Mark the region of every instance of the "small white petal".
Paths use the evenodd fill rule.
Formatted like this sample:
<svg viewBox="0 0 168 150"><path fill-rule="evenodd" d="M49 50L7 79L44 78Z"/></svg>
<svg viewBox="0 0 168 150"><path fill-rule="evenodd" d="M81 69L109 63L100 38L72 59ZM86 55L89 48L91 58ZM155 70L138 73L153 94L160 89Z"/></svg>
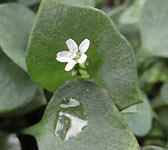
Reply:
<svg viewBox="0 0 168 150"><path fill-rule="evenodd" d="M61 51L63 52L58 52L57 55L56 60L62 62L69 62L71 60L72 54L71 52L67 51Z"/></svg>
<svg viewBox="0 0 168 150"><path fill-rule="evenodd" d="M69 51L73 53L73 52L77 52L78 50L78 46L74 40L70 39L66 41L66 44L69 50Z"/></svg>
<svg viewBox="0 0 168 150"><path fill-rule="evenodd" d="M87 55L86 54L82 54L82 56L76 61L80 64L81 64L85 62L87 58Z"/></svg>
<svg viewBox="0 0 168 150"><path fill-rule="evenodd" d="M75 65L77 63L76 60L73 60L69 61L65 68L65 71L69 71L72 70L72 69Z"/></svg>
<svg viewBox="0 0 168 150"><path fill-rule="evenodd" d="M81 53L85 53L88 49L90 45L90 41L87 39L86 39L80 44L79 49Z"/></svg>

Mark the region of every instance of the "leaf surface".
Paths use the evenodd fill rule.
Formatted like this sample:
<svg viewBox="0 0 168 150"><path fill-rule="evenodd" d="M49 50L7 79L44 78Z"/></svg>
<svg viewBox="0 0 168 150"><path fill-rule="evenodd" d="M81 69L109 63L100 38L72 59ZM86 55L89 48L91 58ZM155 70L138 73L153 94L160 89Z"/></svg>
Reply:
<svg viewBox="0 0 168 150"><path fill-rule="evenodd" d="M88 57L88 70L90 74L92 81L103 87L109 91L114 101L117 106L121 110L130 106L134 104L142 102L139 92L137 82L137 78L134 54L132 49L130 45L122 35L118 31L111 20L101 11L93 8L89 7L74 6L59 2L56 0L43 0L39 9L36 22L31 34L28 47L28 51L26 59L29 74L33 80L39 84L43 87L52 92L56 91L63 83L74 78L71 76L71 72L64 71L65 63L62 63L55 60L57 52L68 50L65 42L70 38L76 41L78 45L85 39L89 39L91 43L90 47L86 53Z"/></svg>
<svg viewBox="0 0 168 150"><path fill-rule="evenodd" d="M25 58L25 54L28 40L30 31L32 27L35 17L34 13L27 8L22 5L16 3L13 3L9 4L2 4L0 7L0 46L2 49L6 54L9 57L20 67L25 70L26 70Z"/></svg>
<svg viewBox="0 0 168 150"><path fill-rule="evenodd" d="M40 98L40 100L37 100L36 96L37 90L37 85L33 82L30 79L26 73L15 64L1 51L0 52L0 73L1 71L0 78L0 114L2 115L7 114L11 116L15 112L21 111L22 115L28 108L25 106L27 105L31 102L32 104L32 100L36 101L34 105L29 106L30 111L31 110L34 108L34 109L46 103L46 99L45 101L44 96L40 91L40 95L44 98Z"/></svg>
<svg viewBox="0 0 168 150"><path fill-rule="evenodd" d="M74 5L80 5L83 6L81 5L86 6L95 6L95 1L97 0L55 0L62 3L64 3Z"/></svg>
<svg viewBox="0 0 168 150"><path fill-rule="evenodd" d="M149 102L146 96L143 93L144 101L142 104L138 104L137 107L137 113L122 113L124 118L134 133L135 135L140 136L145 136L150 130L152 126L152 118L153 118L152 114L152 110Z"/></svg>
<svg viewBox="0 0 168 150"><path fill-rule="evenodd" d="M41 121L36 125L25 130L24 132L31 135L35 136L38 144L39 150L58 150L56 149L65 150L73 149L76 150L78 149L83 150L100 150L104 149L109 150L113 149L118 150L124 150L122 149L131 150L138 150L138 145L135 138L126 124L115 106L110 99L109 94L103 89L93 83L87 81L83 81L75 80L67 83L57 91L51 100L47 108ZM81 130L83 131L74 136L70 136L69 140L64 141L69 134L71 130L74 127L73 133L77 131L79 123L77 121L75 125L73 123L73 117L70 121L70 125L68 127L68 120L66 120L65 124L59 128L64 115L69 116L66 114L80 118L85 118L89 123ZM65 101L69 98L71 98L77 102L73 103L69 101L66 104ZM59 114L63 114L61 118ZM74 104L76 103L76 107Z"/></svg>
<svg viewBox="0 0 168 150"><path fill-rule="evenodd" d="M153 56L168 57L168 15L168 1L148 0L147 0L143 7L140 19L140 29L143 47L143 51L145 52L147 56Z"/></svg>

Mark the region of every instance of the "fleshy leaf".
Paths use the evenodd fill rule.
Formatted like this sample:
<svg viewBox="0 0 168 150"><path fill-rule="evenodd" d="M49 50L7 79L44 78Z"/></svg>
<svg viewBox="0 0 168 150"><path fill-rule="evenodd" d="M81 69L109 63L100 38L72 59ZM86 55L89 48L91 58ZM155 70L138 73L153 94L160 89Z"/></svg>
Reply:
<svg viewBox="0 0 168 150"><path fill-rule="evenodd" d="M123 110L123 111L120 112L125 113L137 113L137 105L132 105L134 106L128 107L128 108Z"/></svg>
<svg viewBox="0 0 168 150"><path fill-rule="evenodd" d="M37 88L36 92L32 100L24 106L21 106L19 107L15 110L11 112L5 113L0 114L1 116L6 117L12 117L22 115L33 111L47 104L47 100L46 99L43 91L42 88L38 87Z"/></svg>
<svg viewBox="0 0 168 150"><path fill-rule="evenodd" d="M152 118L153 118L152 114L152 110L149 102L146 96L143 93L144 101L142 104L138 104L137 107L137 113L132 114L130 113L122 113L124 118L134 133L135 135L140 136L145 136L150 130L152 126Z"/></svg>
<svg viewBox="0 0 168 150"><path fill-rule="evenodd" d="M21 113L27 112L28 107L27 109L26 105L29 105L27 104L32 103L32 100L35 99L34 101L36 101L34 105L31 105L29 109L34 109L46 103L46 100L40 98L40 100L37 100L36 96L35 98L37 91L37 85L30 80L26 73L15 64L1 51L0 52L0 73L1 71L0 78L0 115L4 115L6 114L10 115L14 115L14 112L18 112L22 107L22 109ZM39 94L44 98L41 93Z"/></svg>
<svg viewBox="0 0 168 150"><path fill-rule="evenodd" d="M148 0L147 0L143 7L140 19L140 28L142 41L143 47L142 51L148 56L155 56L168 57L168 20L168 1Z"/></svg>
<svg viewBox="0 0 168 150"><path fill-rule="evenodd" d="M64 3L61 3L56 0L43 0L39 9L36 22L31 34L28 47L28 51L26 59L29 74L33 80L39 84L43 87L52 92L56 91L63 83L69 80L72 80L71 72L65 72L64 69L66 63L61 63L55 60L55 55L59 52L67 49L65 42L70 38L76 41L78 45L85 39L89 39L91 44L90 47L86 53L88 57L88 70L91 76L91 80L108 90L111 94L114 101L117 106L121 110L130 106L134 104L142 102L139 92L137 82L136 68L134 55L132 49L130 45L126 40L118 31L111 20L101 11L90 7L71 6Z"/></svg>
<svg viewBox="0 0 168 150"><path fill-rule="evenodd" d="M23 133L34 135L37 141L39 150L55 150L59 149L63 150L72 149L76 150L78 149L82 150L101 149L110 150L115 148L115 150L124 150L122 149L131 150L138 150L138 144L135 138L122 117L113 103L107 91L93 83L92 82L75 80L67 83L57 91L51 100L47 107L43 117L41 121L36 125L32 127L25 129ZM66 138L72 129L74 129L72 133L76 132L79 126L78 121L74 124L75 120L73 120L72 116L80 118L87 120L87 124L82 130L80 134L79 132L76 136L70 137L68 141ZM68 118L64 118L67 120L63 120L63 115L70 117L71 115L71 120L68 120ZM65 103L66 99L70 102ZM61 123L65 123L63 127Z"/></svg>
<svg viewBox="0 0 168 150"><path fill-rule="evenodd" d="M83 6L81 5L86 6L95 6L95 0L55 0L62 3L65 3L73 5L80 5Z"/></svg>
<svg viewBox="0 0 168 150"><path fill-rule="evenodd" d="M119 19L119 22L122 24L137 24L139 22L139 18L140 16L141 10L146 0L141 0L133 2L133 4L122 13Z"/></svg>
<svg viewBox="0 0 168 150"><path fill-rule="evenodd" d="M58 0L58 1L70 4L77 5L82 5L95 6L95 0ZM25 5L29 6L40 2L42 0L19 0L17 1Z"/></svg>
<svg viewBox="0 0 168 150"><path fill-rule="evenodd" d="M26 70L25 60L25 56L26 48L30 31L32 27L34 20L35 16L34 13L27 8L22 5L14 3L10 3L12 4L2 4L0 7L0 46L2 49L6 54L9 57L20 67L25 70Z"/></svg>
<svg viewBox="0 0 168 150"><path fill-rule="evenodd" d="M142 8L136 6L139 6L140 1L134 1L130 7L128 7L128 4L124 4L121 6L114 9L112 9L112 11L108 13L109 17L113 20L119 30L126 38L131 44L133 46L135 53L139 49L141 45L141 41L140 36L138 24L139 22L139 13L141 9ZM120 20L124 20L126 22L124 22ZM137 12L135 15L134 11ZM129 20L131 21L126 21ZM129 18L131 19L128 19Z"/></svg>

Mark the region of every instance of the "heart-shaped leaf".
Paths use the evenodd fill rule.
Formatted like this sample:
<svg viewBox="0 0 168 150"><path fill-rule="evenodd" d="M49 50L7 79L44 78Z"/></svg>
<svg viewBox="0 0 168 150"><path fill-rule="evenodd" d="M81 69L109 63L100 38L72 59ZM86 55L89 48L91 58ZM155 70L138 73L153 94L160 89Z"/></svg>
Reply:
<svg viewBox="0 0 168 150"><path fill-rule="evenodd" d="M62 88L57 91L51 100L47 108L41 121L36 125L25 130L24 132L31 135L35 136L38 144L39 150L58 150L56 149L65 150L69 149L78 150L76 149L85 150L90 150L94 149L99 150L112 150L110 149L121 150L125 149L128 150L138 150L138 145L135 138L124 121L111 99L106 91L93 83L86 81L82 81L77 80L70 82L66 83Z"/></svg>
<svg viewBox="0 0 168 150"><path fill-rule="evenodd" d="M34 105L30 105L29 110L31 109L31 110L36 108L40 106L45 104L46 102L43 95L42 95L41 91L37 90L37 85L30 80L26 73L22 70L16 65L1 51L0 52L0 73L1 71L0 78L0 114L3 115L7 114L9 115L13 115L16 113L17 113L22 109L21 113L27 112L28 107L27 106L29 103L34 103ZM37 95L40 95L44 98L37 98Z"/></svg>
<svg viewBox="0 0 168 150"><path fill-rule="evenodd" d="M33 12L32 12L27 8L22 5L14 3L10 3L12 4L2 4L0 7L0 46L2 49L6 54L9 57L18 65L23 69L26 70L25 60L25 56L26 48L30 31L32 27L32 25L34 21L35 16Z"/></svg>
<svg viewBox="0 0 168 150"><path fill-rule="evenodd" d="M36 22L29 40L28 51L26 59L29 75L30 73L31 78L43 87L52 92L56 91L60 85L68 80L72 80L71 72L64 71L65 64L57 61L55 59L57 53L64 50L69 50L66 46L66 41L71 38L79 44L86 38L90 40L91 44L89 49L86 53L88 57L88 71L90 75L92 81L102 86L110 92L115 103L119 109L123 109L128 107L134 104L142 102L139 92L137 84L137 77L136 73L135 60L134 56L133 51L130 45L117 30L110 19L101 11L90 7L85 7L70 5L53 0L43 0L39 9Z"/></svg>
<svg viewBox="0 0 168 150"><path fill-rule="evenodd" d="M147 0L143 7L140 19L140 28L143 46L142 52L143 50L145 54L146 52L147 54L145 55L150 56L155 56L168 57L168 15L168 1L164 0L165 1L151 0Z"/></svg>
<svg viewBox="0 0 168 150"><path fill-rule="evenodd" d="M138 104L137 107L137 113L122 113L124 118L134 133L135 135L140 136L145 136L150 130L152 126L152 118L153 118L152 114L152 110L149 102L146 96L143 93L144 102L142 104Z"/></svg>
<svg viewBox="0 0 168 150"><path fill-rule="evenodd" d="M21 145L19 140L15 134L8 134L10 135L6 135L1 137L1 134L0 137L0 149L3 150L21 150Z"/></svg>

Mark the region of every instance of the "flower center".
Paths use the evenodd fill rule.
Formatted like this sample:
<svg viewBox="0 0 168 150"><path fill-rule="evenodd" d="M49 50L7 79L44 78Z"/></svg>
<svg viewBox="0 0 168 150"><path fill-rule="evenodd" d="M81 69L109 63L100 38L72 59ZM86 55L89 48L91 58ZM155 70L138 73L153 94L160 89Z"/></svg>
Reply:
<svg viewBox="0 0 168 150"><path fill-rule="evenodd" d="M82 54L80 52L76 52L76 56L72 59L78 60L81 56Z"/></svg>

